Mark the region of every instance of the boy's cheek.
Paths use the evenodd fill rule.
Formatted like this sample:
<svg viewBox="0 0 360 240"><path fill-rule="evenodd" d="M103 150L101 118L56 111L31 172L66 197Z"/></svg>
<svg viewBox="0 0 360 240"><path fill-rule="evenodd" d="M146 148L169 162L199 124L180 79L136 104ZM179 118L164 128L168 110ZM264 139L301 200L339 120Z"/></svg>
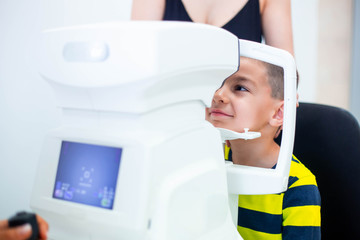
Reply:
<svg viewBox="0 0 360 240"><path fill-rule="evenodd" d="M210 121L208 122L212 122L210 120L210 109L209 108L205 108L205 120Z"/></svg>

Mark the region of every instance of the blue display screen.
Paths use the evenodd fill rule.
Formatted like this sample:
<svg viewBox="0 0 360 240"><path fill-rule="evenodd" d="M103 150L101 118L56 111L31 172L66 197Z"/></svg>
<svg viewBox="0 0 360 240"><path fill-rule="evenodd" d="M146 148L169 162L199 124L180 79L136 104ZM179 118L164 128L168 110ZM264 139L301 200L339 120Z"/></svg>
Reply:
<svg viewBox="0 0 360 240"><path fill-rule="evenodd" d="M53 194L53 198L104 208L108 209L112 209L115 196L116 186L120 164L122 151L122 148L111 147L80 143L66 141L62 141L60 154L55 183Z"/></svg>

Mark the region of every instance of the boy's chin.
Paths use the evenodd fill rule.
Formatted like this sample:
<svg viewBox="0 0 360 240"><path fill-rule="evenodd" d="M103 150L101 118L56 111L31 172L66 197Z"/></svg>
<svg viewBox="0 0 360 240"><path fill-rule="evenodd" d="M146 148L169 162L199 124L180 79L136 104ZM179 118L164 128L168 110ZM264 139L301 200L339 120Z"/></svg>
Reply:
<svg viewBox="0 0 360 240"><path fill-rule="evenodd" d="M212 123L213 126L217 128L221 128L237 132L242 132L237 130L239 129L235 129L232 127L230 127L226 125L215 122L215 123L210 121L208 122Z"/></svg>
<svg viewBox="0 0 360 240"><path fill-rule="evenodd" d="M236 128L232 126L229 126L225 124L222 122L216 121L212 119L210 119L212 118L208 115L207 114L205 119L209 122L215 127L218 128L222 128L226 129L240 133L244 132L244 129L239 129L239 127L236 127Z"/></svg>

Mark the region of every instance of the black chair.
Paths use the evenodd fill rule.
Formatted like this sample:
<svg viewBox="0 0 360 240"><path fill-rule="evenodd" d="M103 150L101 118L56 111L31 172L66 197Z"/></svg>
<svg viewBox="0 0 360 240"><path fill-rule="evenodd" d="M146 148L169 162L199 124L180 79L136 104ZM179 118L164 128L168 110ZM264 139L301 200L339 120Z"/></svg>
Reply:
<svg viewBox="0 0 360 240"><path fill-rule="evenodd" d="M360 177L360 135L360 129L358 121L347 111L336 107L318 104L306 103L301 103L297 110L295 139L294 146L294 155L313 172L316 177L322 200L321 216L322 218L322 239L328 240L335 239L360 239Z"/></svg>

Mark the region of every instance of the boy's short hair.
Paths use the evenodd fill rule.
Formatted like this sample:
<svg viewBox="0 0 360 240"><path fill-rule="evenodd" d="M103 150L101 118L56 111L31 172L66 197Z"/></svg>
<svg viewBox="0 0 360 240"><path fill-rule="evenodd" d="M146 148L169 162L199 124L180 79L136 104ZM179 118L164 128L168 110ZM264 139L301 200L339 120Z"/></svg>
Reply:
<svg viewBox="0 0 360 240"><path fill-rule="evenodd" d="M259 61L266 67L268 76L268 82L272 90L272 94L271 96L276 99L284 100L284 70L282 67L269 63L263 61ZM299 74L297 69L296 71L296 88L298 87L299 81Z"/></svg>
<svg viewBox="0 0 360 240"><path fill-rule="evenodd" d="M273 98L281 100L284 100L284 71L282 67L270 63L264 62L262 62L265 67L266 67L268 79L268 82L270 86L272 91L271 96Z"/></svg>

